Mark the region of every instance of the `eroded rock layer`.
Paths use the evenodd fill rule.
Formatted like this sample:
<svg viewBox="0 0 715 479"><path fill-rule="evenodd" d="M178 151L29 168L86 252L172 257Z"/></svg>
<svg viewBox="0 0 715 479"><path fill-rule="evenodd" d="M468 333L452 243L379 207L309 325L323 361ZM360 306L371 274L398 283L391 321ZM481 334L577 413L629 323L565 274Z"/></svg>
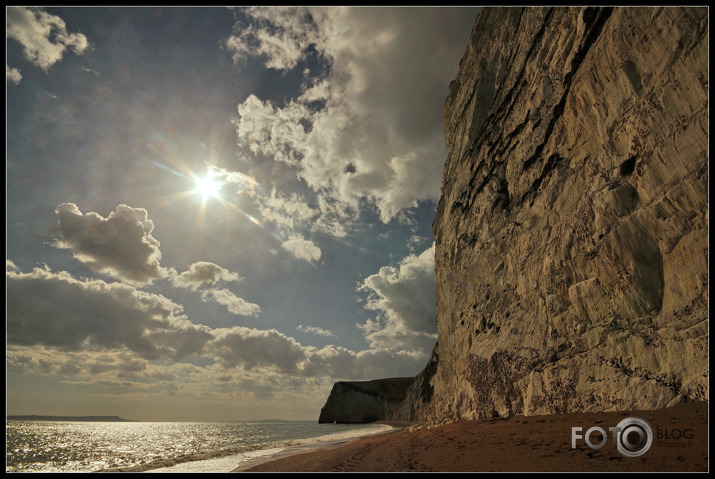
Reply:
<svg viewBox="0 0 715 479"><path fill-rule="evenodd" d="M391 378L368 381L343 381L335 383L327 400L320 413L319 423L366 423L400 417L402 408L406 398L407 390L414 382L414 378Z"/></svg>
<svg viewBox="0 0 715 479"><path fill-rule="evenodd" d="M473 419L500 415L660 408L691 400L708 400L708 39L708 16L706 8L484 8L478 19L445 107L445 135L449 155L444 171L441 200L433 227L438 308L439 360L420 399L412 402L413 415L421 419Z"/></svg>

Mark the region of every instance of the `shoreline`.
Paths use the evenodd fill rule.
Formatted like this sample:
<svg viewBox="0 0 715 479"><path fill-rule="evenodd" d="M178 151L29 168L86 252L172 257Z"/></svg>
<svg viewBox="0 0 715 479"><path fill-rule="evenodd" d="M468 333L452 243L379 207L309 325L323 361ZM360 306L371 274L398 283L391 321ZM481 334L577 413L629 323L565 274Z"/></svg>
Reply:
<svg viewBox="0 0 715 479"><path fill-rule="evenodd" d="M299 444L286 447L277 452L270 454L257 457L245 461L229 472L245 472L249 469L255 466L259 466L277 460L303 454L317 452L326 451L343 446L348 445L355 441L401 432L407 427L416 423L404 421L378 421L368 424L391 426L391 430L372 432L367 432L362 435L354 437L341 439L336 439L314 443Z"/></svg>
<svg viewBox="0 0 715 479"><path fill-rule="evenodd" d="M639 471L647 472L670 471L709 471L708 426L709 402L692 402L656 410L575 413L535 416L521 416L460 422L409 431L402 429L349 440L342 444L319 445L311 450L286 450L274 456L267 456L249 464L243 464L231 472L469 472L488 471L492 472ZM628 417L638 417L648 422L653 432L653 444L641 457L626 457L617 450L609 433L604 447L593 449L577 437L576 447L572 448L572 427L582 427L581 434L593 427L599 427L606 431ZM598 443L601 437L596 433L590 437L591 443Z"/></svg>
<svg viewBox="0 0 715 479"><path fill-rule="evenodd" d="M401 432L407 427L415 423L407 421L376 421L368 424L391 426L392 430L372 432L367 432L360 436L353 437L342 439L336 439L314 443L298 444L284 448L279 451L274 453L253 458L243 462L242 464L228 472L248 472L248 470L256 466L260 466L281 459L288 458L299 455L331 450L340 447L345 446L362 439L367 439L389 434L393 434Z"/></svg>

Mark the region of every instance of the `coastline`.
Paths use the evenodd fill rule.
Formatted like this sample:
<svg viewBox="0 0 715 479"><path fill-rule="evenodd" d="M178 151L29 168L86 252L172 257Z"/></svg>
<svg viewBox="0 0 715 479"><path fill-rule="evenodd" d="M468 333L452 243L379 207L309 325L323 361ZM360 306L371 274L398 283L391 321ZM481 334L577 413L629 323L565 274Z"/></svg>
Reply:
<svg viewBox="0 0 715 479"><path fill-rule="evenodd" d="M351 440L344 444L334 444L307 451L287 450L277 456L269 456L237 468L231 472L463 472L471 471L564 472L624 471L628 472L709 471L708 442L708 424L709 402L693 402L656 410L573 413L537 416L522 416L459 422L411 431L402 430ZM581 440L572 448L572 427L582 427L582 433L595 425L606 430L628 417L638 417L647 421L653 431L654 439L651 448L639 458L624 457L614 446L610 435L602 449L592 449ZM599 442L597 432L591 442Z"/></svg>
<svg viewBox="0 0 715 479"><path fill-rule="evenodd" d="M12 415L6 416L6 420L19 421L38 421L61 422L139 422L129 419L122 418L118 416L63 416L41 415Z"/></svg>
<svg viewBox="0 0 715 479"><path fill-rule="evenodd" d="M362 439L373 438L384 435L394 434L402 431L407 427L416 423L404 421L377 421L369 424L390 426L393 429L374 432L367 432L360 436L349 438L299 444L284 448L274 453L266 455L262 455L245 461L239 466L228 472L245 472L255 466L260 466L283 458L287 458L303 454L332 450L332 449L351 444L351 443Z"/></svg>

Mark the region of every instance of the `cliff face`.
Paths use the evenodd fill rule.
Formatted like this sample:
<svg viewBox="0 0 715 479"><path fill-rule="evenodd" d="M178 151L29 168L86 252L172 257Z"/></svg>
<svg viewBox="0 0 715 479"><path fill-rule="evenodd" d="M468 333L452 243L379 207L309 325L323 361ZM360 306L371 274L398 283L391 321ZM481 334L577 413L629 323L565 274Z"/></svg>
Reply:
<svg viewBox="0 0 715 479"><path fill-rule="evenodd" d="M379 380L350 382L346 381L335 383L329 397L320 414L319 423L367 423L382 420L399 418L402 405L407 404L405 400L408 387L413 384L415 378L392 378Z"/></svg>
<svg viewBox="0 0 715 479"><path fill-rule="evenodd" d="M708 401L708 13L706 8L485 8L479 16L445 106L445 131L448 154L439 206L434 224L439 346L415 381L398 380L406 390L403 401L389 400L338 382L320 416L331 422L364 422L365 418L416 420L436 422L499 416L664 408L684 401Z"/></svg>
<svg viewBox="0 0 715 479"><path fill-rule="evenodd" d="M438 212L433 225L438 313L439 360L426 384L412 386L406 407L416 419L471 419L506 415L659 408L690 400L708 400L708 182L708 21L706 8L485 8L478 18L445 107L445 132L448 151Z"/></svg>

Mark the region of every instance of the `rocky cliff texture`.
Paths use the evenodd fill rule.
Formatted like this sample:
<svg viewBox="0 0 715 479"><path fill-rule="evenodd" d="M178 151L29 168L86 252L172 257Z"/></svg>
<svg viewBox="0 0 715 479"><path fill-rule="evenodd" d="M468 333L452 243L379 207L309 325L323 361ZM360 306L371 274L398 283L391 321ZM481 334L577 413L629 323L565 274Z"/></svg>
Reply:
<svg viewBox="0 0 715 479"><path fill-rule="evenodd" d="M319 423L367 423L381 420L397 418L401 416L401 409L405 403L407 388L413 384L415 378L391 378L370 381L342 382L335 383L329 397L320 414Z"/></svg>
<svg viewBox="0 0 715 479"><path fill-rule="evenodd" d="M664 408L681 402L708 400L708 10L703 8L485 8L478 18L446 103L445 131L448 154L439 206L434 224L439 346L400 404L366 401L373 417L438 422L501 416ZM360 407L364 394L334 389L329 401L331 418Z"/></svg>
<svg viewBox="0 0 715 479"><path fill-rule="evenodd" d="M708 11L704 8L486 8L479 16L446 104L445 131L449 156L444 170L442 196L433 226L438 307L439 363L429 383L430 399L412 400L415 418L435 420L472 419L497 416L660 408L689 400L708 400Z"/></svg>

